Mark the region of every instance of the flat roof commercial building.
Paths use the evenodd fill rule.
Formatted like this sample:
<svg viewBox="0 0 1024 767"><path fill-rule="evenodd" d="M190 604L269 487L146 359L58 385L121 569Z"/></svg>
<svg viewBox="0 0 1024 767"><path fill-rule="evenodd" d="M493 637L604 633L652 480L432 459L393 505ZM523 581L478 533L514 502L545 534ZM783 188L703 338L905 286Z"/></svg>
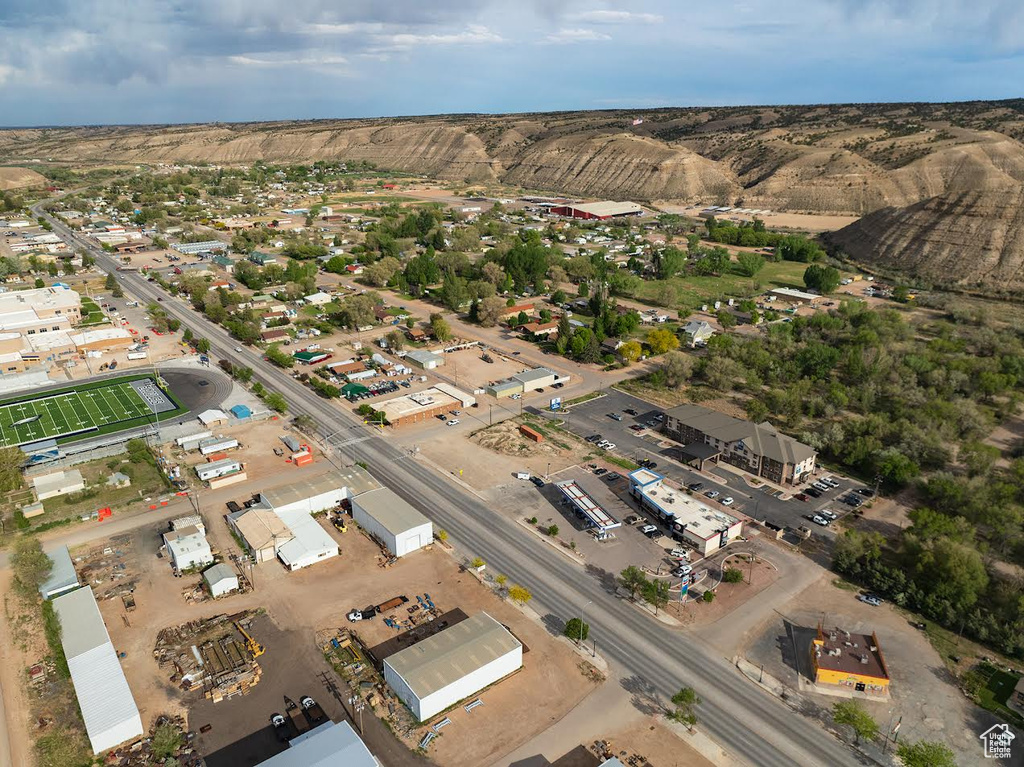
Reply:
<svg viewBox="0 0 1024 767"><path fill-rule="evenodd" d="M51 570L45 581L39 586L39 593L45 599L50 599L78 587L80 583L67 546L61 546L46 553L52 564Z"/></svg>
<svg viewBox="0 0 1024 767"><path fill-rule="evenodd" d="M395 427L428 420L438 415L470 407L477 402L475 397L459 390L455 387L444 383L439 383L434 386L419 392L400 396L380 403L374 407L375 411L383 414L389 425Z"/></svg>
<svg viewBox="0 0 1024 767"><path fill-rule="evenodd" d="M563 205L551 208L551 212L556 215L588 220L606 220L611 218L629 216L643 216L643 210L641 206L631 202L602 201L601 202Z"/></svg>
<svg viewBox="0 0 1024 767"><path fill-rule="evenodd" d="M334 723L329 721L292 739L287 749L259 763L256 767L381 767L379 763L363 742L347 722Z"/></svg>
<svg viewBox="0 0 1024 767"><path fill-rule="evenodd" d="M431 543L433 539L432 523L425 516L390 489L382 487L356 496L351 501L353 518L359 525L382 541L391 553L396 556L404 556Z"/></svg>
<svg viewBox="0 0 1024 767"><path fill-rule="evenodd" d="M876 634L851 633L837 627L825 630L819 623L816 637L811 642L811 663L815 673L815 683L842 686L862 692L885 693L890 685L890 675Z"/></svg>
<svg viewBox="0 0 1024 767"><path fill-rule="evenodd" d="M693 496L665 485L663 476L647 469L640 469L629 474L630 487L629 491L642 507L653 513L660 521L668 527L673 538L691 544L704 556L710 555L741 535L743 528L742 521L724 512L714 509Z"/></svg>
<svg viewBox="0 0 1024 767"><path fill-rule="evenodd" d="M179 573L193 568L207 565L213 563L213 557L211 549L203 531L194 525L163 533L163 539L173 566Z"/></svg>
<svg viewBox="0 0 1024 767"><path fill-rule="evenodd" d="M536 368L511 375L511 379L521 383L524 392L536 391L543 388L548 387L557 382L568 380L568 376L560 378L557 374L550 370L545 368Z"/></svg>
<svg viewBox="0 0 1024 767"><path fill-rule="evenodd" d="M523 645L505 627L486 613L479 613L385 659L384 664L384 678L395 693L410 709L418 721L424 721L522 668Z"/></svg>
<svg viewBox="0 0 1024 767"><path fill-rule="evenodd" d="M228 524L235 530L258 563L277 558L290 570L296 570L340 554L338 544L311 514L337 507L341 501L381 487L362 467L354 467L261 492L257 503L253 507L227 514Z"/></svg>
<svg viewBox="0 0 1024 767"><path fill-rule="evenodd" d="M170 246L176 251L185 255L196 255L217 252L227 252L229 246L227 243L217 240L206 241L185 243L177 243Z"/></svg>
<svg viewBox="0 0 1024 767"><path fill-rule="evenodd" d="M768 291L768 296L773 296L786 302L804 305L813 305L823 298L821 295L810 293L789 288L775 288Z"/></svg>
<svg viewBox="0 0 1024 767"><path fill-rule="evenodd" d="M97 754L144 734L141 717L108 634L91 588L85 587L55 598L52 604L61 626L61 640L73 684L92 749Z"/></svg>
<svg viewBox="0 0 1024 767"><path fill-rule="evenodd" d="M429 351L421 350L416 350L406 353L405 360L415 366L425 370L431 370L446 364L442 356Z"/></svg>

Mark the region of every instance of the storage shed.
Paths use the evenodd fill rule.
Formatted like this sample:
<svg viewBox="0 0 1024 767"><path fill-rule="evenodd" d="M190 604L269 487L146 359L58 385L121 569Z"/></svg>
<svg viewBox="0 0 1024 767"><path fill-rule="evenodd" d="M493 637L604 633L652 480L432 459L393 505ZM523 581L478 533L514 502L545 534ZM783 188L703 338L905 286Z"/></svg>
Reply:
<svg viewBox="0 0 1024 767"><path fill-rule="evenodd" d="M251 409L246 405L242 404L238 404L231 407L229 411L234 417L240 420L244 420L250 418L252 414Z"/></svg>
<svg viewBox="0 0 1024 767"><path fill-rule="evenodd" d="M469 697L521 668L523 651L522 644L503 626L486 613L479 613L386 658L383 664L385 681L421 722Z"/></svg>
<svg viewBox="0 0 1024 767"><path fill-rule="evenodd" d="M415 350L407 353L405 360L409 362L416 367L426 370L431 370L444 365L444 358L432 352L421 350Z"/></svg>
<svg viewBox="0 0 1024 767"><path fill-rule="evenodd" d="M239 581L236 572L228 565L224 563L220 563L214 565L203 572L203 578L209 589L212 596L216 598L239 590Z"/></svg>
<svg viewBox="0 0 1024 767"><path fill-rule="evenodd" d="M394 556L404 556L432 542L432 523L421 513L388 488L380 488L355 496L352 500L352 509L353 519L366 530L380 539Z"/></svg>
<svg viewBox="0 0 1024 767"><path fill-rule="evenodd" d="M53 599L53 607L61 626L61 640L78 702L93 751L98 754L144 734L141 717L108 634L91 588L85 587Z"/></svg>

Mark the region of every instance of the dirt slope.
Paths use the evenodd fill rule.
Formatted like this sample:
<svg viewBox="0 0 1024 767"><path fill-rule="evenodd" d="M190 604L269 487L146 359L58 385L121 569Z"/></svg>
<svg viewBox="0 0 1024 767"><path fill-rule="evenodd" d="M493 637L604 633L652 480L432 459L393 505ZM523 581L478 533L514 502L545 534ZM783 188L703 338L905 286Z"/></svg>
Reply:
<svg viewBox="0 0 1024 767"><path fill-rule="evenodd" d="M990 191L947 193L907 207L882 209L866 216L855 223L829 235L829 240L856 261L883 269L918 276L935 284L1002 294L1020 293L1024 288L1024 188L1018 186L1011 191Z"/></svg>
<svg viewBox="0 0 1024 767"><path fill-rule="evenodd" d="M4 191L27 187L32 187L46 185L46 178L34 171L25 168L13 167L0 167L0 191Z"/></svg>
<svg viewBox="0 0 1024 767"><path fill-rule="evenodd" d="M245 163L257 160L297 162L319 159L365 159L382 167L483 184L492 181L588 197L732 204L793 211L864 214L887 206L906 206L946 193L1013 189L1024 180L1024 100L946 104L837 105L600 111L509 115L460 115L364 120L12 130L0 131L0 161L13 162L39 156L67 162L182 162Z"/></svg>

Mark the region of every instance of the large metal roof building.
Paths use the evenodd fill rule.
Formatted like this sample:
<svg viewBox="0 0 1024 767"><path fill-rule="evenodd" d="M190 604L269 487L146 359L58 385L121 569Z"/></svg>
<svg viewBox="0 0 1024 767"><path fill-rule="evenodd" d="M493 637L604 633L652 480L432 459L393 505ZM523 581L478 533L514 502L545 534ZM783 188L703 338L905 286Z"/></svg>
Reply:
<svg viewBox="0 0 1024 767"><path fill-rule="evenodd" d="M360 526L380 539L395 556L403 556L431 543L433 536L432 523L424 515L389 488L380 488L352 497L352 510L353 518Z"/></svg>
<svg viewBox="0 0 1024 767"><path fill-rule="evenodd" d="M486 613L479 613L385 659L384 664L384 677L396 694L410 709L419 721L424 721L514 672L522 666L523 645L501 624Z"/></svg>
<svg viewBox="0 0 1024 767"><path fill-rule="evenodd" d="M71 674L72 681L93 751L98 754L144 733L139 712L110 639L91 588L86 587L57 597L52 603L61 625L61 641Z"/></svg>

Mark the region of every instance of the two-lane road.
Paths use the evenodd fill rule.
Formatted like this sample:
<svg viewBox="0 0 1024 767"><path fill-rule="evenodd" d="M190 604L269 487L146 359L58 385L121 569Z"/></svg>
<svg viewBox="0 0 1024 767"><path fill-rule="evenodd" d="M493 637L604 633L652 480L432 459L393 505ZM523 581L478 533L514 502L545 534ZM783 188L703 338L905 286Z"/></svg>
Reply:
<svg viewBox="0 0 1024 767"><path fill-rule="evenodd" d="M322 435L331 435L331 442L352 461L364 461L377 478L416 505L463 546L532 591L536 608L564 619L578 613L580 606L589 600L588 615L601 652L658 693L663 703L683 685L693 686L702 697L701 718L705 731L733 756L755 766L788 767L795 765L856 765L864 761L813 723L750 683L713 650L643 615L595 576L583 571L546 546L539 545L511 522L450 481L397 448L347 412L322 399L286 373L265 362L259 352L240 347L227 332L135 272L118 274L126 289L140 300L153 301L162 296L164 310L210 342L212 354L252 368L256 380L287 397L292 412L312 416ZM58 221L51 219L57 231L95 254L103 269L113 272L118 263L74 235Z"/></svg>

